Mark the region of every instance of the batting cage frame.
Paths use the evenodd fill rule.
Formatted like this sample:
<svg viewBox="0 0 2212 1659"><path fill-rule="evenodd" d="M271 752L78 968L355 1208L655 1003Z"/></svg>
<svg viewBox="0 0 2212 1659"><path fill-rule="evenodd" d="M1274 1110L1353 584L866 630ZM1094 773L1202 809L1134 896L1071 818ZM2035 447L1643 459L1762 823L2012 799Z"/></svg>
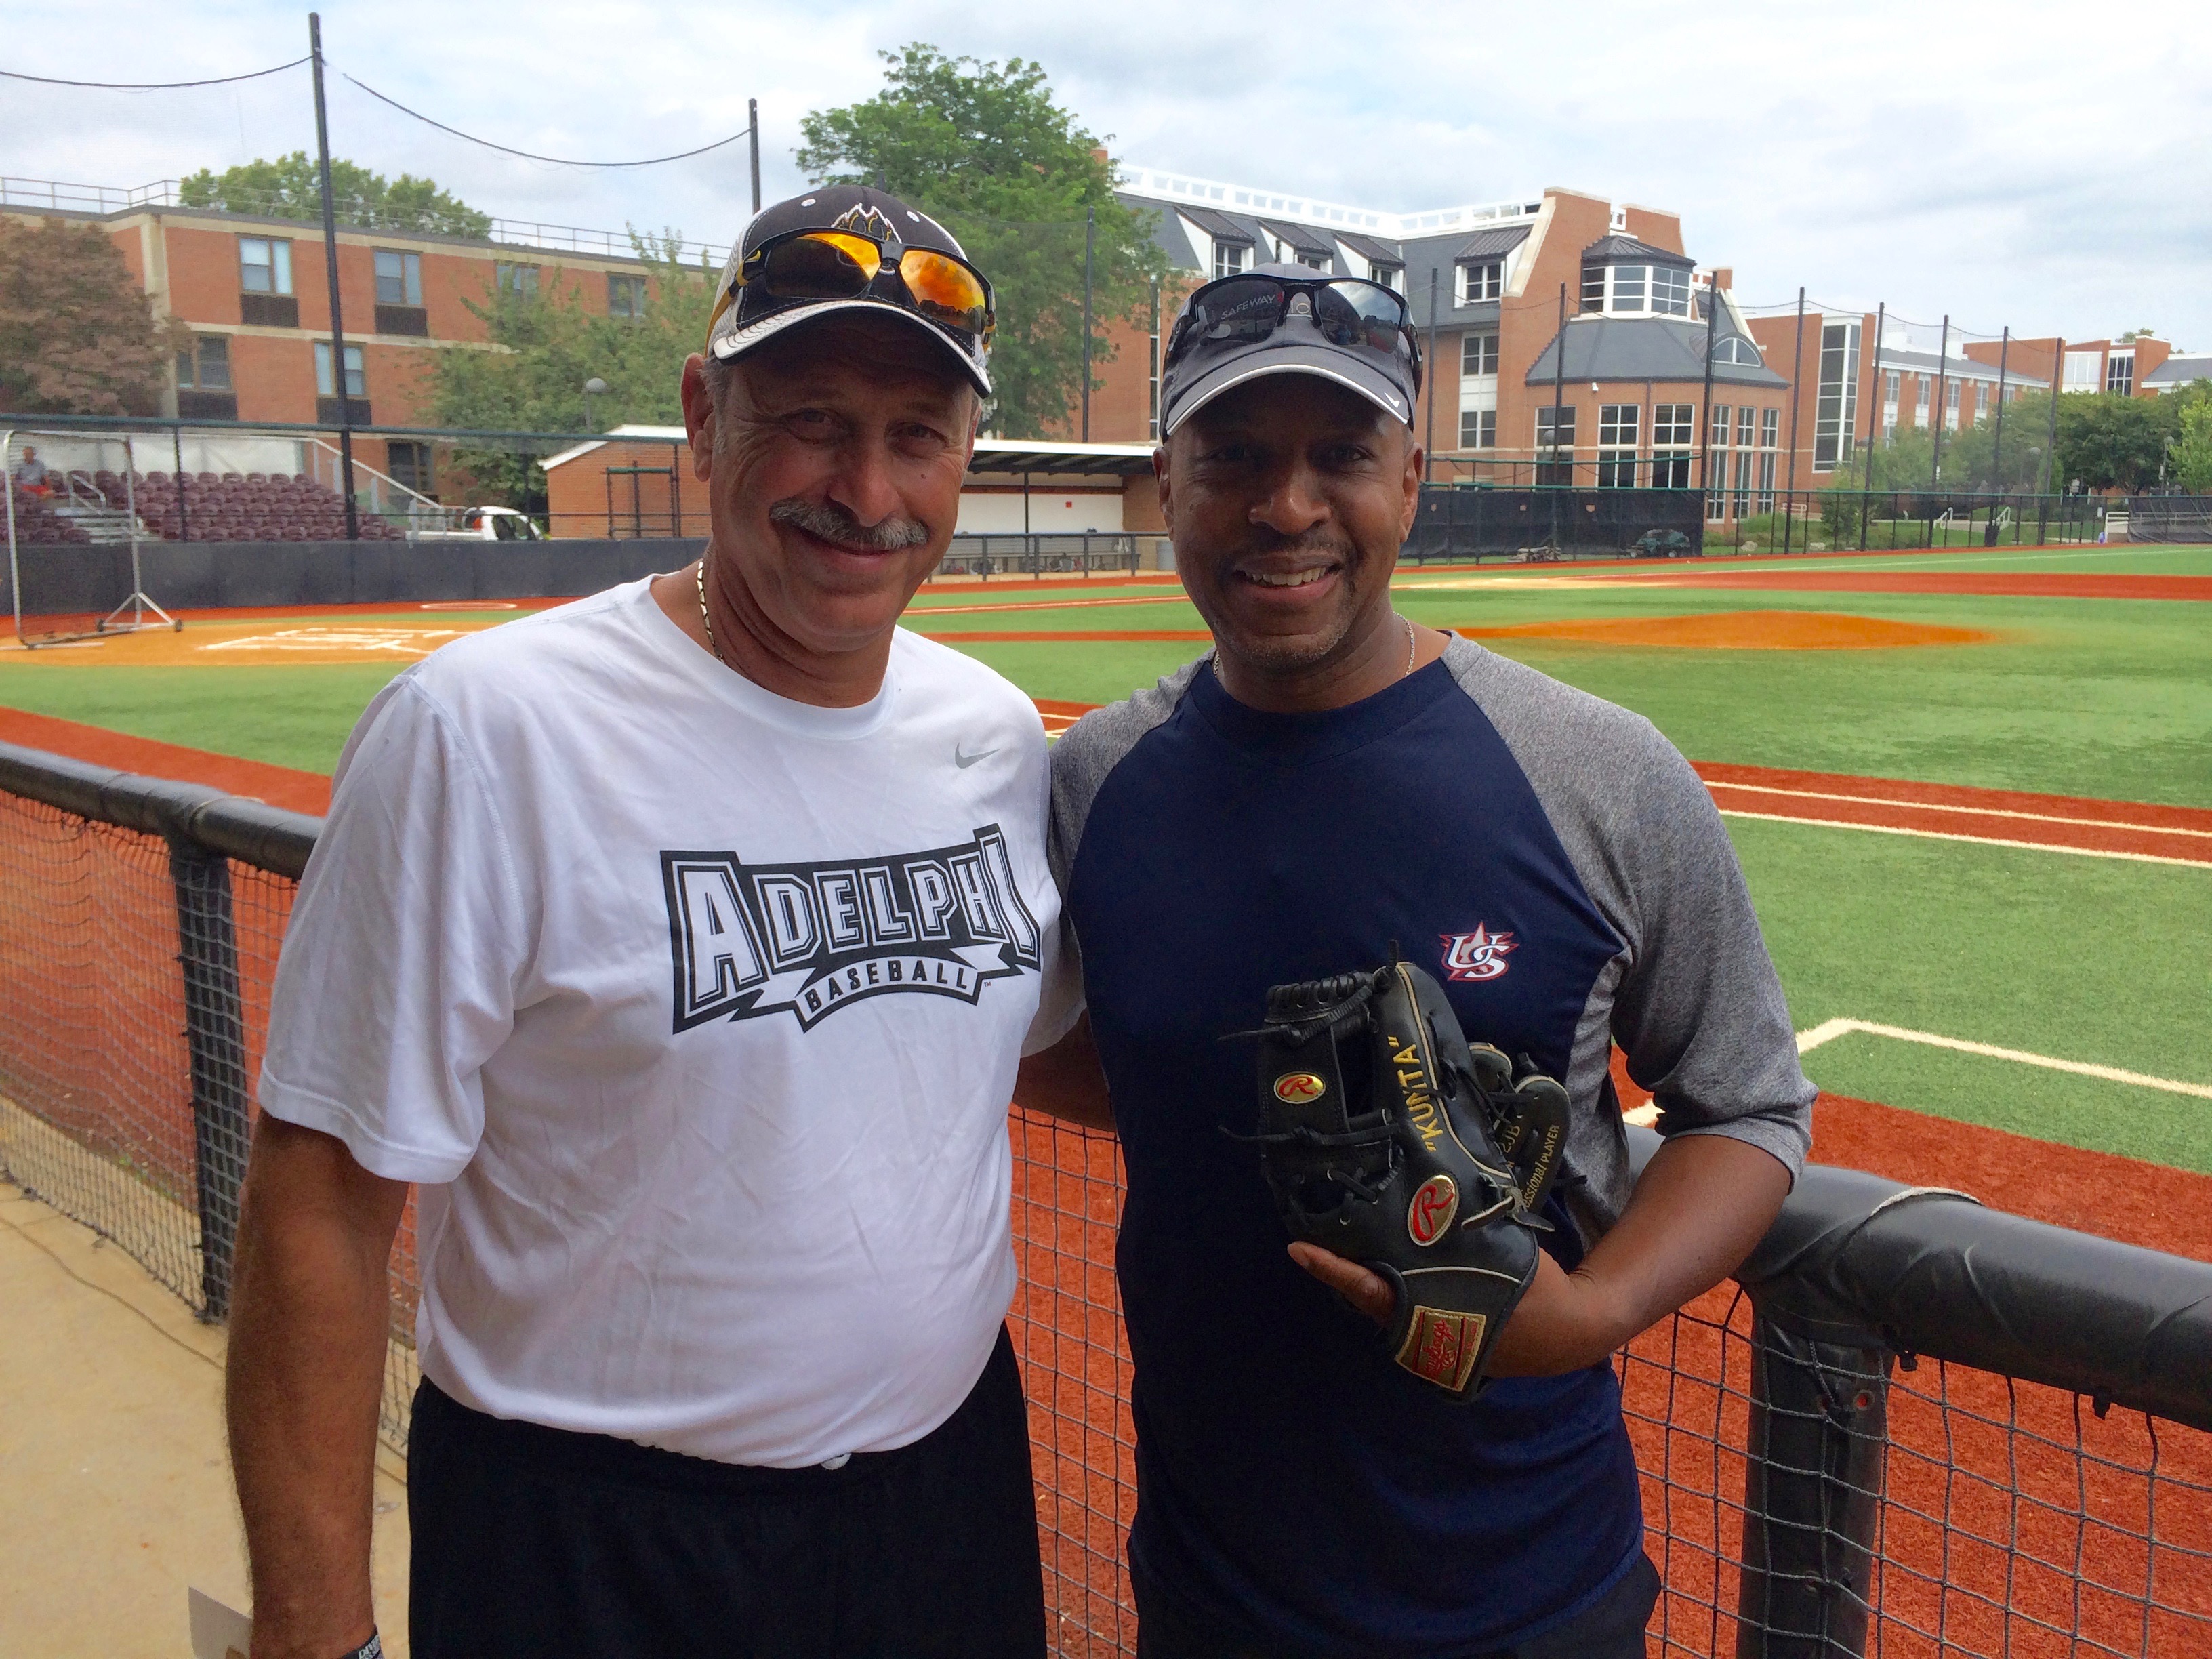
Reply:
<svg viewBox="0 0 2212 1659"><path fill-rule="evenodd" d="M1777 1223L1735 1279L1631 1343L1613 1362L1642 1481L1648 1547L1666 1583L1649 1629L1655 1652L1760 1659L2212 1653L2212 1267L1991 1212L1966 1196L1815 1165L1804 1171ZM211 791L0 744L0 845L15 878L0 890L0 1175L119 1243L207 1320L226 1316L255 1076L266 1031L269 988L295 890L322 822ZM1131 1372L1112 1263L1122 1173L1113 1139L1016 1110L1012 1121L1019 1287L1010 1322L1024 1365L1054 1650L1083 1658L1133 1652L1136 1626L1122 1547L1135 1503ZM403 1454L416 1370L412 1334L417 1284L411 1203L390 1263L392 1320L381 1429ZM1629 1130L1639 1165L1657 1137Z"/></svg>
<svg viewBox="0 0 2212 1659"><path fill-rule="evenodd" d="M4 489L9 586L16 641L27 650L66 644L98 636L157 629L182 631L184 623L167 611L145 592L141 547L145 538L136 494L137 465L133 435L127 431L115 436L76 429L45 430L8 426L0 431L0 489ZM25 625L25 575L19 538L17 492L13 476L15 446L20 437L94 443L103 449L109 441L121 443L125 470L116 476L125 495L121 512L129 552L131 591L102 617L94 605L84 611L81 626L64 623L27 633ZM111 517L116 510L102 495L99 507L102 517ZM64 470L64 489L73 489L71 475Z"/></svg>

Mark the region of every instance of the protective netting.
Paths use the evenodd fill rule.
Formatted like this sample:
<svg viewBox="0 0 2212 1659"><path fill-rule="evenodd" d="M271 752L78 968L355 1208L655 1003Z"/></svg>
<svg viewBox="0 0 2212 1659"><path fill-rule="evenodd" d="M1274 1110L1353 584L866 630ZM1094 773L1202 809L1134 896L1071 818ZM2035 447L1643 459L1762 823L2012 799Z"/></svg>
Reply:
<svg viewBox="0 0 2212 1659"><path fill-rule="evenodd" d="M2212 1435L2002 1376L1869 1350L1855 1370L1831 1348L1814 1358L1756 1322L1748 1299L1724 1286L1639 1339L1619 1360L1626 1413L1642 1474L1649 1550L1667 1582L1650 1632L1663 1653L2008 1656L2212 1654ZM0 1174L113 1239L205 1317L225 1306L251 1090L267 1028L269 989L294 889L288 878L0 793ZM1129 1363L1112 1263L1122 1182L1115 1141L1016 1112L1014 1236L1021 1281L1011 1322L1025 1372L1054 1651L1078 1659L1134 1652L1135 1622L1122 1548L1135 1502ZM417 1285L411 1203L391 1264L392 1319L382 1419L386 1440L401 1450L417 1370L410 1340ZM1816 1493L1815 1538L1789 1540L1790 1516L1747 1498L1795 1478Z"/></svg>

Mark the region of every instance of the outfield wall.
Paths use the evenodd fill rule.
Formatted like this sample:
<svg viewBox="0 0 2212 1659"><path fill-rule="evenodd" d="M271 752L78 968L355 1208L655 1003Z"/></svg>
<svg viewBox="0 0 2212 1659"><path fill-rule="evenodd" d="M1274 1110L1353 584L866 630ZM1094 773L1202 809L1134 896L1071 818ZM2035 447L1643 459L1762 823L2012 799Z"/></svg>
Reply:
<svg viewBox="0 0 2212 1659"><path fill-rule="evenodd" d="M140 543L141 581L147 596L169 610L578 597L653 573L679 568L699 556L706 543L702 538L645 540L568 539L539 542ZM129 546L41 545L18 549L25 617L106 613L125 601L131 590ZM12 608L8 573L0 569L0 592Z"/></svg>

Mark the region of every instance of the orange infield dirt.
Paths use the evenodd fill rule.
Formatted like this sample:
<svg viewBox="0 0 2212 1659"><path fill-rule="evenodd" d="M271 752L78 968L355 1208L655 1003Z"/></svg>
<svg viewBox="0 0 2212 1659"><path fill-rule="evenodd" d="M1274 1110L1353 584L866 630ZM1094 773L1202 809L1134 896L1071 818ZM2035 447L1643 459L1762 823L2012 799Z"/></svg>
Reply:
<svg viewBox="0 0 2212 1659"><path fill-rule="evenodd" d="M2212 1176L1823 1092L1815 1102L1812 1158L1820 1163L1859 1170L1916 1186L1943 1187L1970 1194L1993 1209L2122 1243L2212 1263ZM1651 1095L1628 1078L1621 1053L1614 1051L1611 1073L1625 1110L1649 1105Z"/></svg>
<svg viewBox="0 0 2212 1659"><path fill-rule="evenodd" d="M1597 581L1632 581L1635 585L1742 589L1960 594L1984 596L2212 601L2212 576L2080 573L1802 571L1764 569L1743 571L1707 570L1656 570L1632 578L1599 576Z"/></svg>
<svg viewBox="0 0 2212 1659"><path fill-rule="evenodd" d="M1468 639L1544 638L1620 646L1656 646L1698 649L1761 650L1852 649L1984 643L1996 636L1984 631L1820 611L1749 611L1668 617L1602 618L1542 622L1492 628L1466 627L1454 630Z"/></svg>
<svg viewBox="0 0 2212 1659"><path fill-rule="evenodd" d="M1878 828L1975 840L2212 864L2212 810L2069 797L1709 763L1692 763L1723 811L1787 821Z"/></svg>
<svg viewBox="0 0 2212 1659"><path fill-rule="evenodd" d="M1454 630L1467 639L1550 639L1610 646L1741 650L1864 649L1985 643L1999 636L1988 632L1837 613L1784 611L1752 611L1665 617L1559 620L1492 628L1467 626ZM1054 630L942 630L926 627L927 636L945 643L1208 641L1212 637L1205 629ZM955 611L1063 608L1079 602L939 608L915 615L918 621ZM1126 599L1090 601L1096 605L1124 604Z"/></svg>
<svg viewBox="0 0 2212 1659"><path fill-rule="evenodd" d="M320 816L329 811L331 780L328 776L141 738L102 727L0 707L0 740L67 756L93 764L141 775L200 784L289 810Z"/></svg>

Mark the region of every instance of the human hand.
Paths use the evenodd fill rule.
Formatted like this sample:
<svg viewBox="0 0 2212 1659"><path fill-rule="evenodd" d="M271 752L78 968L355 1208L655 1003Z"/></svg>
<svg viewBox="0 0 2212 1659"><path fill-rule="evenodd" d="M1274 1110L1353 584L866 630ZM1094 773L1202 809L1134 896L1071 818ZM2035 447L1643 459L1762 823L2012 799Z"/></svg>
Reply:
<svg viewBox="0 0 2212 1659"><path fill-rule="evenodd" d="M1567 1273L1547 1254L1540 1253L1536 1274L1492 1349L1486 1371L1494 1376L1561 1375L1599 1362L1634 1334L1603 1283L1586 1272ZM1288 1246L1290 1256L1307 1273L1335 1292L1358 1311L1386 1328L1396 1313L1396 1296L1388 1281L1364 1267L1316 1245L1298 1241Z"/></svg>

